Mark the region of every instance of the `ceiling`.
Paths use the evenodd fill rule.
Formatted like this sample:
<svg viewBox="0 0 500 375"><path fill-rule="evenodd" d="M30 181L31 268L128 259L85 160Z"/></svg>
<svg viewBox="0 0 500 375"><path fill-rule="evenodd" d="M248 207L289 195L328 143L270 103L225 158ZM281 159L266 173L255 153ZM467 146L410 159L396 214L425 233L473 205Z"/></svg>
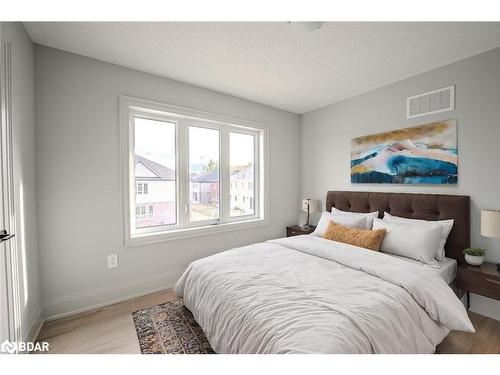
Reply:
<svg viewBox="0 0 500 375"><path fill-rule="evenodd" d="M33 42L203 87L300 114L477 54L500 46L500 23L329 23L315 30L304 23L270 22L242 23L152 22L26 22L25 26Z"/></svg>

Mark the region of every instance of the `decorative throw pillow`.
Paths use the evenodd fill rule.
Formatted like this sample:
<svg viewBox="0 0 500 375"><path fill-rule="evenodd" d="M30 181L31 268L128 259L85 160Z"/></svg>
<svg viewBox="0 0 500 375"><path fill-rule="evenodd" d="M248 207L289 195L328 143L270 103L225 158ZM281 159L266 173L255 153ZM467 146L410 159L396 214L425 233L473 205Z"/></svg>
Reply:
<svg viewBox="0 0 500 375"><path fill-rule="evenodd" d="M379 251L385 235L386 231L385 229L374 230L370 230L351 228L338 224L333 221L330 221L329 225L324 235L325 240L326 239L332 240L376 251Z"/></svg>

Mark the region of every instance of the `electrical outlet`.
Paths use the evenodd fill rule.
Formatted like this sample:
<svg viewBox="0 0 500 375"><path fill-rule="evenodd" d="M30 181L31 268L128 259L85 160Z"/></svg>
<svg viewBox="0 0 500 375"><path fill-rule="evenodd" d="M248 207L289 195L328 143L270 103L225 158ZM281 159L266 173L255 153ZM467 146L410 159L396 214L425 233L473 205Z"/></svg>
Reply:
<svg viewBox="0 0 500 375"><path fill-rule="evenodd" d="M118 255L116 254L112 254L107 256L107 261L108 269L118 268Z"/></svg>

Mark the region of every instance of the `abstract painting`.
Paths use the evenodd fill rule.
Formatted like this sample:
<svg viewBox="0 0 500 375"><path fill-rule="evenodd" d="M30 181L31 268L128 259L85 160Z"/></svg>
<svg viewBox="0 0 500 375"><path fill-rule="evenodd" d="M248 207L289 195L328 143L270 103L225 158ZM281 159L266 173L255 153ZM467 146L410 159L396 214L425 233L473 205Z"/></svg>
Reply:
<svg viewBox="0 0 500 375"><path fill-rule="evenodd" d="M442 121L376 134L364 136L352 139L351 148L351 183L382 183L405 184L457 184L457 121L454 119Z"/></svg>

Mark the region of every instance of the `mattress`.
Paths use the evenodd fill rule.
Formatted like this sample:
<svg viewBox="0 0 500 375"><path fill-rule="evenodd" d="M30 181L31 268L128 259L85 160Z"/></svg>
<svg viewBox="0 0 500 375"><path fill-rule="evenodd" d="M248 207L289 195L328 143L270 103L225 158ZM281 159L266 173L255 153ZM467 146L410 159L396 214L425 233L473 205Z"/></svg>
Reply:
<svg viewBox="0 0 500 375"><path fill-rule="evenodd" d="M417 260L391 254L383 253L390 256L398 258L406 262L415 264L420 266L426 269L439 275L445 280L447 284L451 284L456 277L457 269L457 261L454 259L445 257L445 259L441 261L438 261L440 268L431 267Z"/></svg>

